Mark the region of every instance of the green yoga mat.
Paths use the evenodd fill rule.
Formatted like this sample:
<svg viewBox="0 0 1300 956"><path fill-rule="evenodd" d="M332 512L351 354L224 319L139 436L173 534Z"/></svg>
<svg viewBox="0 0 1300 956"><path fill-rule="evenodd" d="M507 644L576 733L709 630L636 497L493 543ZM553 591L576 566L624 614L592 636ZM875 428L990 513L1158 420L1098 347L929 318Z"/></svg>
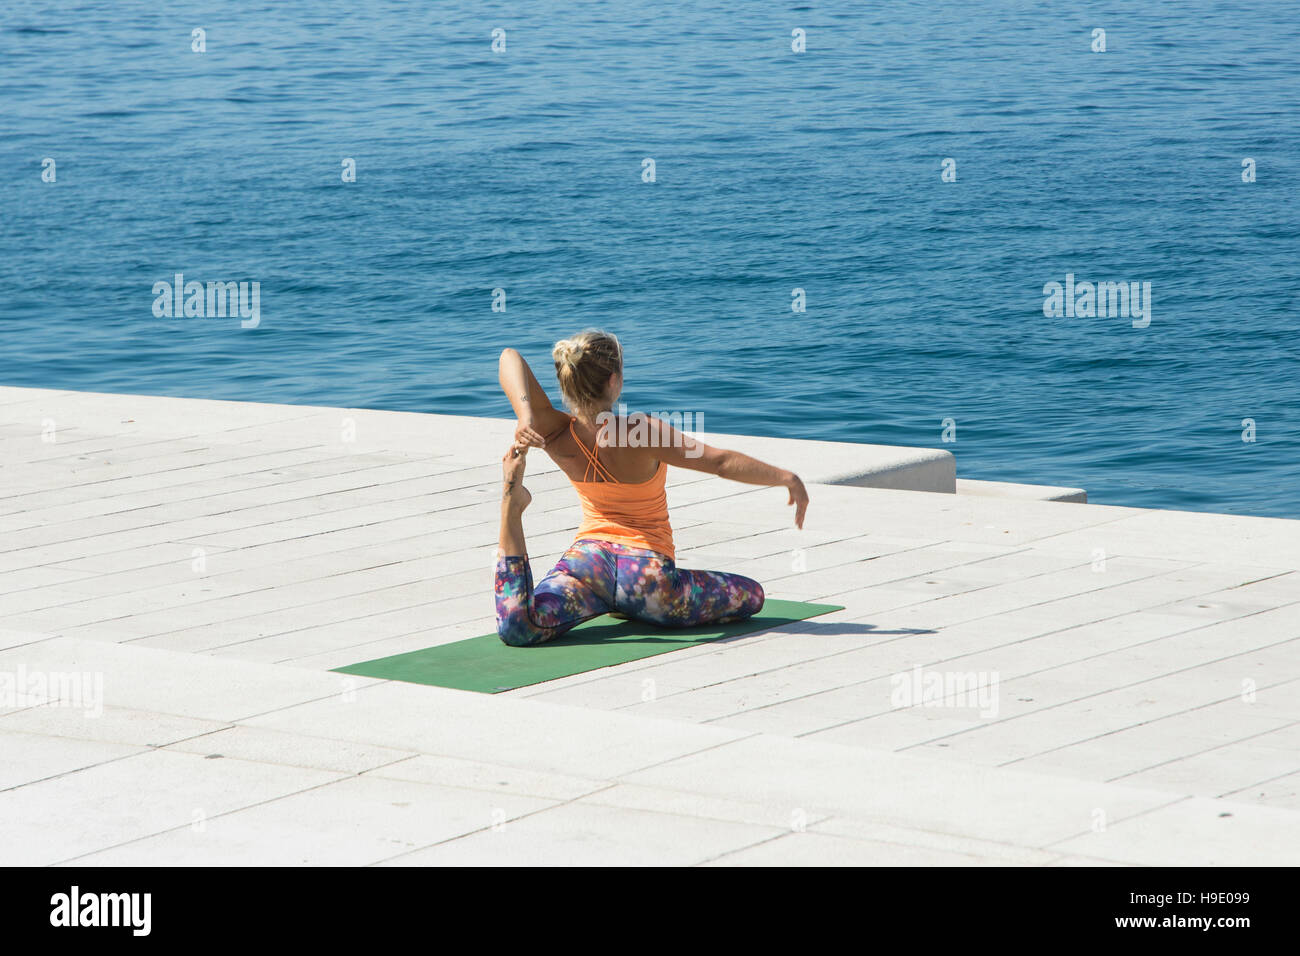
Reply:
<svg viewBox="0 0 1300 956"><path fill-rule="evenodd" d="M760 613L739 622L678 629L660 628L648 624L602 616L580 625L553 641L530 647L510 647L492 634L333 669L343 673L489 693L500 692L586 672L728 637L760 631L842 609L841 606L768 599Z"/></svg>

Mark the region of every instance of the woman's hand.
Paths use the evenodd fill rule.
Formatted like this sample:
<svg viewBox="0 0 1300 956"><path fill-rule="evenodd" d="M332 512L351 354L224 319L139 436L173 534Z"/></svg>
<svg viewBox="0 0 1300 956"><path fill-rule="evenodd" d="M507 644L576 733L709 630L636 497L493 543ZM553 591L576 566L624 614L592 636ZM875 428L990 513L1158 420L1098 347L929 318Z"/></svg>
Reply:
<svg viewBox="0 0 1300 956"><path fill-rule="evenodd" d="M527 446L514 442L503 457L503 504L522 513L531 501L531 495L522 483L526 464Z"/></svg>
<svg viewBox="0 0 1300 956"><path fill-rule="evenodd" d="M545 447L545 438L535 429L531 409L526 409L519 417L514 437L515 444L527 447Z"/></svg>
<svg viewBox="0 0 1300 956"><path fill-rule="evenodd" d="M789 491L789 499L788 504L796 506L795 522L797 527L802 529L809 500L807 492L801 479L796 475L792 473L785 483Z"/></svg>

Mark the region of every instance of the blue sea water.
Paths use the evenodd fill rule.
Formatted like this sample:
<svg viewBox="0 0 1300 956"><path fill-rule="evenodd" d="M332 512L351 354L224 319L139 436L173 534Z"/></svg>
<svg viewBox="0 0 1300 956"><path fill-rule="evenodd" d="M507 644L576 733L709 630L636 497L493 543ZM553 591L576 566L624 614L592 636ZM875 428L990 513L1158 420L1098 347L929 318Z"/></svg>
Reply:
<svg viewBox="0 0 1300 956"><path fill-rule="evenodd" d="M502 346L518 347L551 386L550 343L590 324L616 332L626 345L626 403L635 408L701 413L706 430L950 448L962 477L1084 486L1093 502L1300 517L1300 122L1300 6L1292 2L1082 3L583 3L236 2L5 4L0 27L0 384L507 416L494 369ZM153 286L178 272L201 281L259 281L260 325L245 330L233 319L155 318ZM1140 330L1125 317L1045 318L1043 285L1076 279L1151 283L1151 325ZM1257 182L1242 182L1242 159L1256 160ZM805 289L807 312L792 312L792 289ZM356 160L356 182L342 182L342 159ZM193 29L206 30L206 53L191 50ZM793 29L806 30L806 52L791 51ZM1106 52L1091 52L1094 28L1105 29ZM41 181L44 158L56 160L56 182ZM506 312L492 311L494 288L506 290ZM956 182L940 179L945 158L955 160ZM655 182L642 182L644 158L655 159ZM505 52L492 51L493 29L505 29ZM956 442L942 443L944 419L954 421ZM1255 442L1243 442L1243 419L1255 420Z"/></svg>

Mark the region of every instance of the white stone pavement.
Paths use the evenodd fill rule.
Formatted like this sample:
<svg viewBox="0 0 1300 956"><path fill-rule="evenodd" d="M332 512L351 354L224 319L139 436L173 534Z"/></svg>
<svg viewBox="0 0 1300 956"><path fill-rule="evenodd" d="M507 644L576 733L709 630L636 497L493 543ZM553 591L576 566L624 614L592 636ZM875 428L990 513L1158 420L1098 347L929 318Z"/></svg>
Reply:
<svg viewBox="0 0 1300 956"><path fill-rule="evenodd" d="M11 864L443 863L864 864L1297 864L1300 854L1300 522L1108 507L1003 497L814 484L806 529L793 530L783 494L674 470L669 493L681 565L732 569L761 579L770 596L845 604L835 615L494 696L338 675L329 668L492 631L491 581L500 459L510 422L389 412L0 388L0 695L20 676L90 675L73 688L103 690L69 707L0 699L0 861ZM945 453L737 439L808 478L846 482L870 474L934 479ZM577 501L563 476L534 454L528 481L536 500L524 520L539 575L573 536ZM984 692L896 707L901 688L968 678Z"/></svg>

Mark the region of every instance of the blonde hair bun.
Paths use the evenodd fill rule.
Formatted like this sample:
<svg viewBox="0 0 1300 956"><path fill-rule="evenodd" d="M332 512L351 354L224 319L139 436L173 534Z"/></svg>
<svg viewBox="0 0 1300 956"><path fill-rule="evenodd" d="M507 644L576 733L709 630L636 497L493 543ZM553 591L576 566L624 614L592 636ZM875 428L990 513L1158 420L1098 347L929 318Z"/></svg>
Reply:
<svg viewBox="0 0 1300 956"><path fill-rule="evenodd" d="M615 335L596 329L588 329L569 338L555 342L552 353L561 392L567 405L574 410L587 410L600 407L607 398L606 392L610 375L622 372L622 347Z"/></svg>
<svg viewBox="0 0 1300 956"><path fill-rule="evenodd" d="M553 357L556 362L562 362L567 365L576 365L582 357L583 351L583 344L575 338L562 340L556 343L553 349Z"/></svg>

